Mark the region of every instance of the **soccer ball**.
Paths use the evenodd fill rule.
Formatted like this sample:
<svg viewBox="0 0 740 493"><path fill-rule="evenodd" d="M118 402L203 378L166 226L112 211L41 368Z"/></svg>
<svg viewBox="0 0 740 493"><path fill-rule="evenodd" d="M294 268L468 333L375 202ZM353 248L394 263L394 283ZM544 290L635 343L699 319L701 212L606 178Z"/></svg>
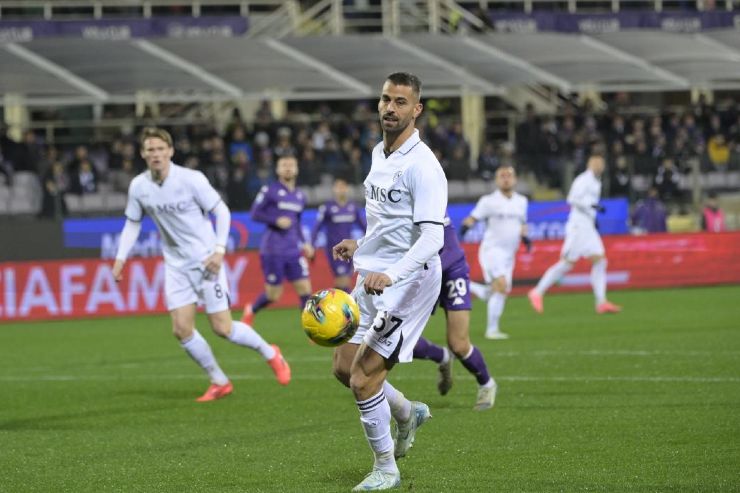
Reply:
<svg viewBox="0 0 740 493"><path fill-rule="evenodd" d="M329 347L338 346L346 342L355 334L360 321L359 308L354 299L347 292L337 289L329 289L316 292L307 300L301 315L301 321L303 329L310 339L319 345Z"/></svg>

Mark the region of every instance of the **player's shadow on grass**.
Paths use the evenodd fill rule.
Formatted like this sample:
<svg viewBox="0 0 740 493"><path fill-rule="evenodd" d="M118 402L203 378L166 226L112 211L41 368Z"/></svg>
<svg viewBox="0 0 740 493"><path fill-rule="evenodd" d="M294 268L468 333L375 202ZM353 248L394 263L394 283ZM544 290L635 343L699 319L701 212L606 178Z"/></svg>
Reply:
<svg viewBox="0 0 740 493"><path fill-rule="evenodd" d="M128 396L145 398L149 400L166 401L177 401L186 403L195 402L195 400L198 396L198 390L178 389L146 388L141 388L139 389L134 389L115 392L115 395L120 396Z"/></svg>
<svg viewBox="0 0 740 493"><path fill-rule="evenodd" d="M92 423L95 418L108 418L112 416L121 415L149 414L155 411L166 411L171 410L171 406L148 407L133 407L93 410L81 412L74 412L7 420L0 423L0 431L59 430L76 430L83 429L87 430L99 426L106 429L110 429L110 422L106 419L100 421L98 425ZM126 419L119 419L120 427L125 428L130 421Z"/></svg>

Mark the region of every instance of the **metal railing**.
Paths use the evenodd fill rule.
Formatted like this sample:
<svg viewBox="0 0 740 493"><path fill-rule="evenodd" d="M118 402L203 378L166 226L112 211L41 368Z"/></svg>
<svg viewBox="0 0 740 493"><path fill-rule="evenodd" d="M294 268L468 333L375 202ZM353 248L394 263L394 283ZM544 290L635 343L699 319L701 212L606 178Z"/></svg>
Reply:
<svg viewBox="0 0 740 493"><path fill-rule="evenodd" d="M405 32L425 31L434 33L455 32L462 28L482 29L486 25L480 15L495 11L513 10L528 13L541 10L569 12L616 12L627 9L653 10L659 12L666 10L736 10L739 0L490 0L468 1L438 0L384 0L378 5L344 5L342 0L318 0L301 7L295 0L0 0L0 19L50 20L93 19L123 17L144 18L177 14L197 17L210 14L238 15L250 18L250 29L259 34L275 36L290 34L335 34L373 32L395 35Z"/></svg>

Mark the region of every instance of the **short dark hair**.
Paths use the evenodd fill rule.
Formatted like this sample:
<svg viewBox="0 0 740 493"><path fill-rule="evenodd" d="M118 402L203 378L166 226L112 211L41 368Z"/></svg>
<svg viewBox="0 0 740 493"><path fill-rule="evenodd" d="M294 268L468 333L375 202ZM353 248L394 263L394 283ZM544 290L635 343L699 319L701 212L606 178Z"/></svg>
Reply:
<svg viewBox="0 0 740 493"><path fill-rule="evenodd" d="M394 72L387 76L385 80L389 81L395 85L401 85L411 87L414 94L419 98L421 94L421 83L420 79L416 76L410 73L406 72Z"/></svg>

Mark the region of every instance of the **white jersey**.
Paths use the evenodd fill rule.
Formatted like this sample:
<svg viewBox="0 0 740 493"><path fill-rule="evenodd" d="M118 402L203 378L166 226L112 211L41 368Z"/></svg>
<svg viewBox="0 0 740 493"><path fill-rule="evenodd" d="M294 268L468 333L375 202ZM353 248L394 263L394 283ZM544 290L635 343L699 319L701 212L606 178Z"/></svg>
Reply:
<svg viewBox="0 0 740 493"><path fill-rule="evenodd" d="M150 170L145 171L133 179L129 187L127 204L125 214L128 219L134 221L141 221L145 212L153 219L161 236L163 252L166 264L178 268L185 268L198 265L213 252L216 242L215 231L207 214L221 201L221 197L211 185L203 173L170 163L170 169L167 177L161 185L152 180Z"/></svg>
<svg viewBox="0 0 740 493"><path fill-rule="evenodd" d="M577 224L589 224L593 226L596 215L596 211L593 206L599 203L601 192L601 183L591 170L588 169L575 178L570 189L567 199L571 209L568 219L568 223Z"/></svg>
<svg viewBox="0 0 740 493"><path fill-rule="evenodd" d="M527 221L527 215L528 201L526 197L516 192L512 193L511 197L506 197L499 189L492 193L481 197L470 215L477 221L486 220L486 228L480 249L485 250L497 248L513 253L518 249L521 239L522 227Z"/></svg>
<svg viewBox="0 0 740 493"><path fill-rule="evenodd" d="M418 225L425 222L443 225L447 204L447 182L440 164L428 146L420 140L419 133L416 129L401 147L386 157L382 141L373 149L371 170L364 182L366 203L367 226L365 235L360 241L360 245L353 257L354 267L360 272L382 272L403 257L422 234Z"/></svg>

